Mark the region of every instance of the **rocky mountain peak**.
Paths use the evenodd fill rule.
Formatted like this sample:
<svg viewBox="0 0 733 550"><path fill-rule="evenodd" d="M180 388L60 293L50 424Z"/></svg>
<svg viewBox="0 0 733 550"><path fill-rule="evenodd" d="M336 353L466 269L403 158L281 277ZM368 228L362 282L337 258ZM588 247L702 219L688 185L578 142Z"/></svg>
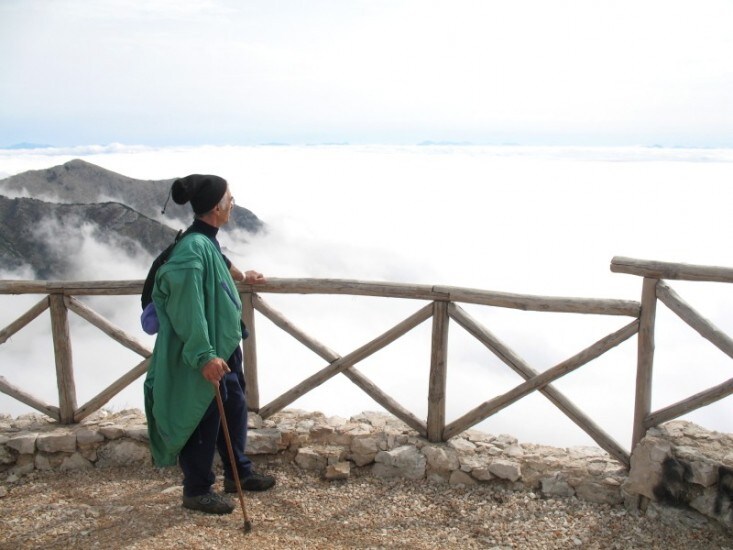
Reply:
<svg viewBox="0 0 733 550"><path fill-rule="evenodd" d="M74 159L63 164L45 169L28 171L0 180L0 265L7 268L31 267L39 279L62 279L69 274L71 260L65 243L53 242L60 232L52 227L62 228L67 241L82 238L81 231L91 231L91 236L103 242L121 243L131 254L136 250L142 250L154 256L172 242L178 229L188 226L193 218L190 205L179 205L169 201L164 214L161 213L174 178L162 180L139 180L116 173L80 159ZM252 211L235 204L230 221L221 231L228 232L239 230L254 234L265 228L262 222Z"/></svg>

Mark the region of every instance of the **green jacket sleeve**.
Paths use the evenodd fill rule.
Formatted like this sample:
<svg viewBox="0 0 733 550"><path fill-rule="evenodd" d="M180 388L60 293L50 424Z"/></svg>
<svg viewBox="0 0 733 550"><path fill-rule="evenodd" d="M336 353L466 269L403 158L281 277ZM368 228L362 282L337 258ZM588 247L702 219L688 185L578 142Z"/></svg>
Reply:
<svg viewBox="0 0 733 550"><path fill-rule="evenodd" d="M191 369L200 369L210 360L216 357L215 349L209 339L209 330L204 309L202 269L195 267L188 267L183 269L169 270L160 282L167 298L165 305L166 312L174 331L183 344L182 358L184 366Z"/></svg>

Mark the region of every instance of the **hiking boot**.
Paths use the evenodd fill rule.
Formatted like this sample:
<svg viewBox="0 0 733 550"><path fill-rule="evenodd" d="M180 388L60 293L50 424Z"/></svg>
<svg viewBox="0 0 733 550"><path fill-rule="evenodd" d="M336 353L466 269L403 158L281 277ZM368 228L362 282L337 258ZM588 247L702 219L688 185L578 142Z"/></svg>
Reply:
<svg viewBox="0 0 733 550"><path fill-rule="evenodd" d="M183 501L182 506L185 508L211 514L228 514L233 512L234 506L230 500L222 495L211 492L206 494L191 497L183 496Z"/></svg>
<svg viewBox="0 0 733 550"><path fill-rule="evenodd" d="M271 476L252 472L251 475L240 479L241 488L246 491L264 491L273 487L276 482L275 478ZM227 493L232 493L237 492L236 482L233 480L224 478L224 491Z"/></svg>

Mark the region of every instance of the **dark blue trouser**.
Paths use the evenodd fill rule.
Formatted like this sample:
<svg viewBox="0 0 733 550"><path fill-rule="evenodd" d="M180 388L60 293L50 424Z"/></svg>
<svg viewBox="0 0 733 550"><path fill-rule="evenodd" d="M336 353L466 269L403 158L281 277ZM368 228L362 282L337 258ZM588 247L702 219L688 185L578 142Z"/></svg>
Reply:
<svg viewBox="0 0 733 550"><path fill-rule="evenodd" d="M179 463L183 473L183 490L185 496L196 496L208 493L215 480L213 469L214 454L217 449L222 460L226 478L234 479L224 433L220 426L220 417L217 402L214 398L196 429L180 452ZM242 361L241 349L238 348L228 362L231 371L220 381L220 390L231 440L240 479L251 475L252 463L244 453L247 434L247 413L246 402L240 376Z"/></svg>

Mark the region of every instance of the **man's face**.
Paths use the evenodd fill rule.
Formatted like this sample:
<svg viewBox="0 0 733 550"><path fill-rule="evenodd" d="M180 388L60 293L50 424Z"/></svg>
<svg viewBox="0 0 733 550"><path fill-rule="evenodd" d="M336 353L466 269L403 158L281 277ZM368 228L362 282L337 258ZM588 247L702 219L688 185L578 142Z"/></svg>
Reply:
<svg viewBox="0 0 733 550"><path fill-rule="evenodd" d="M222 224L226 224L229 220L235 201L229 189L227 189L224 196L223 201L223 205L220 209Z"/></svg>

